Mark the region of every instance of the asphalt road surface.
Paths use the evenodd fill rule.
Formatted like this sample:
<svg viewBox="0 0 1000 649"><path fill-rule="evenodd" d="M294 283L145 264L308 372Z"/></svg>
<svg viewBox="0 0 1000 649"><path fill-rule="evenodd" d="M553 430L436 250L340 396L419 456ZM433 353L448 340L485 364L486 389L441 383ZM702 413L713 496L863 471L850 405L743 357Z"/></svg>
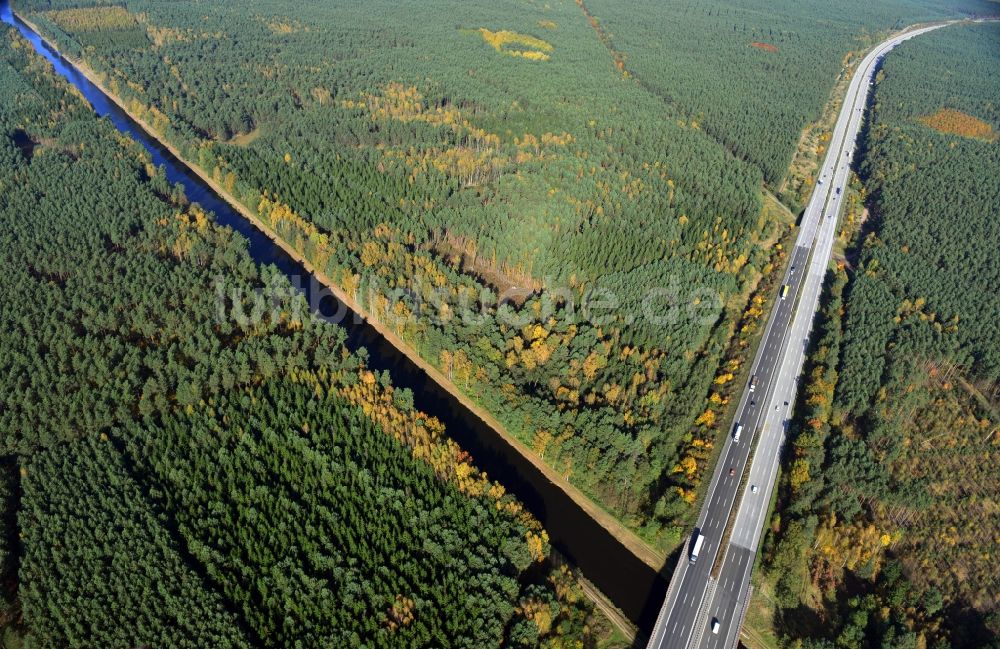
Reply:
<svg viewBox="0 0 1000 649"><path fill-rule="evenodd" d="M737 411L738 415L717 464L697 525L673 576L668 593L648 645L649 649L686 649L690 647L729 649L736 647L750 589L750 577L776 476L787 422L797 388L812 323L829 262L857 136L862 124L870 87L880 59L900 42L944 25L935 25L901 33L875 47L857 68L833 132L830 149L821 168L819 181L803 214L798 237L782 284L788 286L787 296L777 298L751 369L751 378L743 392ZM699 531L706 539L695 563L688 560L693 538ZM727 548L719 548L734 505L739 505ZM723 564L716 580L710 576L719 551L724 551ZM752 446L757 445L743 492L740 488ZM743 427L739 443L732 434L738 424ZM715 620L720 624L717 634L711 631Z"/></svg>

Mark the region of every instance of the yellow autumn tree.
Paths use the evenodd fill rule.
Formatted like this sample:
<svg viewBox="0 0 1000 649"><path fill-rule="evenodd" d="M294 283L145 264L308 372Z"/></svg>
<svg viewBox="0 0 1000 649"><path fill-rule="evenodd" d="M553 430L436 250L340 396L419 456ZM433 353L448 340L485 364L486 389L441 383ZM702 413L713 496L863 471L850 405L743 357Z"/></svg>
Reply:
<svg viewBox="0 0 1000 649"><path fill-rule="evenodd" d="M715 421L716 417L715 411L709 408L705 411L695 420L695 424L704 426L709 428L714 426Z"/></svg>

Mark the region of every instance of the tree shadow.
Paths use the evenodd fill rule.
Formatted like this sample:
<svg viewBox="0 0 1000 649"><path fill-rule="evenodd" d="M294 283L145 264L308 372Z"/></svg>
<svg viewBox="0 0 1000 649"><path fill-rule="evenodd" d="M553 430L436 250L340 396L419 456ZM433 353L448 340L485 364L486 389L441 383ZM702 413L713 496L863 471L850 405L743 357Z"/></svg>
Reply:
<svg viewBox="0 0 1000 649"><path fill-rule="evenodd" d="M20 152L23 158L26 162L30 162L33 156L38 143L33 140L24 129L16 129L7 136L13 144Z"/></svg>
<svg viewBox="0 0 1000 649"><path fill-rule="evenodd" d="M780 610L775 619L775 626L781 636L791 638L818 638L829 625L829 621L812 608L804 605L800 605L794 609Z"/></svg>
<svg viewBox="0 0 1000 649"><path fill-rule="evenodd" d="M1000 647L1000 637L990 626L996 627L1000 625L1000 612L992 615L997 619L989 619L980 611L974 609L963 601L957 601L946 609L946 614L951 630L951 645L953 649L983 649Z"/></svg>

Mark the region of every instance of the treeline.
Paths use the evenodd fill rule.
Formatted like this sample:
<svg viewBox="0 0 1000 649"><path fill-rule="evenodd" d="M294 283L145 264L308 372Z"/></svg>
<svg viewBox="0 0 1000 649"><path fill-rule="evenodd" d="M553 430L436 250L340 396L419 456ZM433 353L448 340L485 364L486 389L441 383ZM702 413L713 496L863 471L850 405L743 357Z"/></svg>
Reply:
<svg viewBox="0 0 1000 649"><path fill-rule="evenodd" d="M5 645L74 647L169 646L582 646L605 633L571 572L551 567L545 530L499 485L487 480L435 421L413 408L412 395L363 367L362 356L347 353L342 329L308 318L302 299L275 270L256 267L243 241L170 186L139 145L94 116L87 104L10 28L0 37L0 250L0 304L0 429L4 430L0 482L0 561ZM251 312L258 288L280 300L257 318L236 317Z"/></svg>
<svg viewBox="0 0 1000 649"><path fill-rule="evenodd" d="M801 134L808 124L818 119L850 51L857 54L872 46L877 33L967 12L991 15L995 10L986 2L967 0L944 5L915 0L896 0L874 4L858 0L833 5L821 2L777 2L766 6L734 0L708 3L695 0L645 1L626 5L608 0L584 1L623 57L625 69L665 100L678 117L695 122L739 158L759 167L768 184L777 189L785 176Z"/></svg>
<svg viewBox="0 0 1000 649"><path fill-rule="evenodd" d="M571 4L546 7L436 0L399 12L392 3L302 5L290 11L285 3L127 3L128 12L146 29L148 43L141 47L107 29L104 44L92 42L96 17L78 18L78 2L27 2L30 18L71 53L81 54L132 110L273 228L484 407L548 463L651 541L669 545L682 539L718 428L698 426L732 331L771 256L759 243L774 239L778 224L762 215L759 169L735 159L701 129L664 111L661 99L622 77L578 7ZM482 29L552 46L545 61L503 55L484 40ZM580 303L606 294L614 292L616 307L587 313ZM109 9L85 3L93 13Z"/></svg>
<svg viewBox="0 0 1000 649"><path fill-rule="evenodd" d="M910 41L888 56L878 79L861 169L872 215L852 254L853 269L843 265L830 277L818 338L811 355L774 527L765 552L765 572L775 592L775 624L780 635L805 647L997 647L1000 613L995 587L998 517L992 502L1000 484L997 474L998 372L1000 302L989 288L999 280L1000 212L995 201L1000 155L993 140L939 132L920 119L945 108L998 127L996 25L952 26ZM810 626L808 610L827 622Z"/></svg>

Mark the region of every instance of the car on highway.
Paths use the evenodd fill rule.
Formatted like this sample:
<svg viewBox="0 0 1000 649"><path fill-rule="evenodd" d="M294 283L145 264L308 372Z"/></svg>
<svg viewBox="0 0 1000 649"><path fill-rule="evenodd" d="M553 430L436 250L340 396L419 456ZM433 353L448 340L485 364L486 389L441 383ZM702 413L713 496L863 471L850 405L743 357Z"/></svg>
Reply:
<svg viewBox="0 0 1000 649"><path fill-rule="evenodd" d="M717 618L713 618L711 626L711 632L717 635L721 627L721 623Z"/></svg>
<svg viewBox="0 0 1000 649"><path fill-rule="evenodd" d="M753 484L755 485L751 485L751 492L755 494L758 492L758 489L757 485Z"/></svg>
<svg viewBox="0 0 1000 649"><path fill-rule="evenodd" d="M735 476L735 469L734 467L730 467L729 472L729 476Z"/></svg>
<svg viewBox="0 0 1000 649"><path fill-rule="evenodd" d="M836 189L836 193L838 196L841 192L841 187L837 187Z"/></svg>

